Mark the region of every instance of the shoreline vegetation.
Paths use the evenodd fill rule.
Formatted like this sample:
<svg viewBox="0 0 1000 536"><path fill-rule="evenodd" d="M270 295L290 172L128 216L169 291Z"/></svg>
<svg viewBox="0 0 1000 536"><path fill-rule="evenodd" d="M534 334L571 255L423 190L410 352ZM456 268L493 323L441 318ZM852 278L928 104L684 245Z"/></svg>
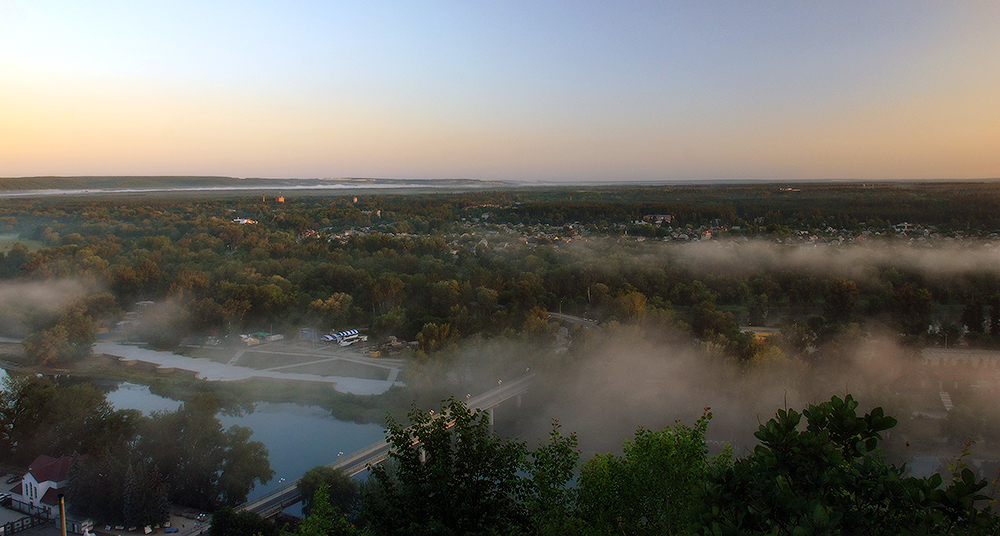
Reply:
<svg viewBox="0 0 1000 536"><path fill-rule="evenodd" d="M322 407L338 420L351 422L384 424L386 411L405 415L406 405L401 400L397 389L381 395L358 396L337 392L331 385L306 382L294 382L262 378L256 378L234 382L210 382L196 378L194 372L181 370L162 370L152 364L133 361L124 362L113 356L98 354L73 363L57 366L32 365L22 351L18 354L11 351L12 343L0 343L0 360L16 366L7 372L37 374L53 378L62 377L74 381L83 379L98 385L109 382L126 382L148 386L152 394L187 403L202 394L210 393L224 410L237 411L251 408L256 402L289 403Z"/></svg>

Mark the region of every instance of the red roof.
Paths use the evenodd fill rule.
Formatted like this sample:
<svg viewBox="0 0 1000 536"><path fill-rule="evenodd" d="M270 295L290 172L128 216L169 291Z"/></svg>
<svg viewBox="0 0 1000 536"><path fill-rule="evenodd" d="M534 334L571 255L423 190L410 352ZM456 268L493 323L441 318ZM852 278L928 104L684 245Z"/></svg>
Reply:
<svg viewBox="0 0 1000 536"><path fill-rule="evenodd" d="M40 483L48 481L58 482L66 480L68 476L69 468L72 462L73 458L66 456L62 456L57 459L44 455L40 455L29 467L29 473Z"/></svg>
<svg viewBox="0 0 1000 536"><path fill-rule="evenodd" d="M52 506L57 506L59 502L58 495L63 492L63 490L54 488L49 488L46 492L41 499L40 502Z"/></svg>

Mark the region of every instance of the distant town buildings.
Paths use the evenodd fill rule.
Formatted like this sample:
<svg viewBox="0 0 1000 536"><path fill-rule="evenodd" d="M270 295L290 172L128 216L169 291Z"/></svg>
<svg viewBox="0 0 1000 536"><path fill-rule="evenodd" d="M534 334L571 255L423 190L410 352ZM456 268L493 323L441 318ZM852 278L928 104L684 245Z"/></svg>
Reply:
<svg viewBox="0 0 1000 536"><path fill-rule="evenodd" d="M658 225L668 224L668 225L672 223L672 215L666 214L649 214L643 216L643 221L654 225Z"/></svg>

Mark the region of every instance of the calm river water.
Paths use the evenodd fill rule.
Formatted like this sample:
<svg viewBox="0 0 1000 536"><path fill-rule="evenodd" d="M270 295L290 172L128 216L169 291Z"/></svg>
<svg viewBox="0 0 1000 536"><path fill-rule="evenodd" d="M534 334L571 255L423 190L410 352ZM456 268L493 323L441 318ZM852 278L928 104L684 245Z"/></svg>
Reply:
<svg viewBox="0 0 1000 536"><path fill-rule="evenodd" d="M281 477L289 483L317 465L325 465L334 461L337 457L338 452L350 453L384 438L384 426L377 424L362 424L340 421L331 416L329 412L319 407L287 403L258 403L253 412L237 416L218 415L225 429L235 424L253 429L252 441L262 441L268 449L270 464L276 475L267 485L259 485L249 494L251 499L278 488ZM180 406L180 402L152 394L147 386L122 382L117 390L108 393L107 399L117 409L137 409L147 414L153 411L174 411Z"/></svg>
<svg viewBox="0 0 1000 536"><path fill-rule="evenodd" d="M279 487L279 479L284 478L287 485L313 467L334 462L339 452L350 453L384 438L384 427L379 424L361 424L339 421L322 408L289 403L258 403L253 412L237 416L218 415L225 429L235 424L253 429L252 441L262 441L269 450L269 460L276 476L266 485L258 484L250 494L251 499ZM109 392L106 397L115 409L137 409L148 415L154 411L175 411L182 402L152 394L147 386L121 382L116 390ZM300 508L288 508L289 513L300 514ZM7 375L5 369L0 369L0 381Z"/></svg>

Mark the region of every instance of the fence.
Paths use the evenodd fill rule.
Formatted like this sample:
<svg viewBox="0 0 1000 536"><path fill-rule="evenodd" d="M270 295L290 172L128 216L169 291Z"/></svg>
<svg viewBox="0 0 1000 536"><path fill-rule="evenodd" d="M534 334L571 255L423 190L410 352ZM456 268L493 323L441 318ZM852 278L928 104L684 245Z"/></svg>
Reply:
<svg viewBox="0 0 1000 536"><path fill-rule="evenodd" d="M8 536L21 531L40 525L47 523L47 520L37 516L25 516L25 517L0 525L0 536Z"/></svg>
<svg viewBox="0 0 1000 536"><path fill-rule="evenodd" d="M10 508L19 512L27 514L30 516L41 517L46 520L50 520L54 519L53 516L52 508L47 506L42 507L34 505L30 503L15 499L12 499Z"/></svg>

